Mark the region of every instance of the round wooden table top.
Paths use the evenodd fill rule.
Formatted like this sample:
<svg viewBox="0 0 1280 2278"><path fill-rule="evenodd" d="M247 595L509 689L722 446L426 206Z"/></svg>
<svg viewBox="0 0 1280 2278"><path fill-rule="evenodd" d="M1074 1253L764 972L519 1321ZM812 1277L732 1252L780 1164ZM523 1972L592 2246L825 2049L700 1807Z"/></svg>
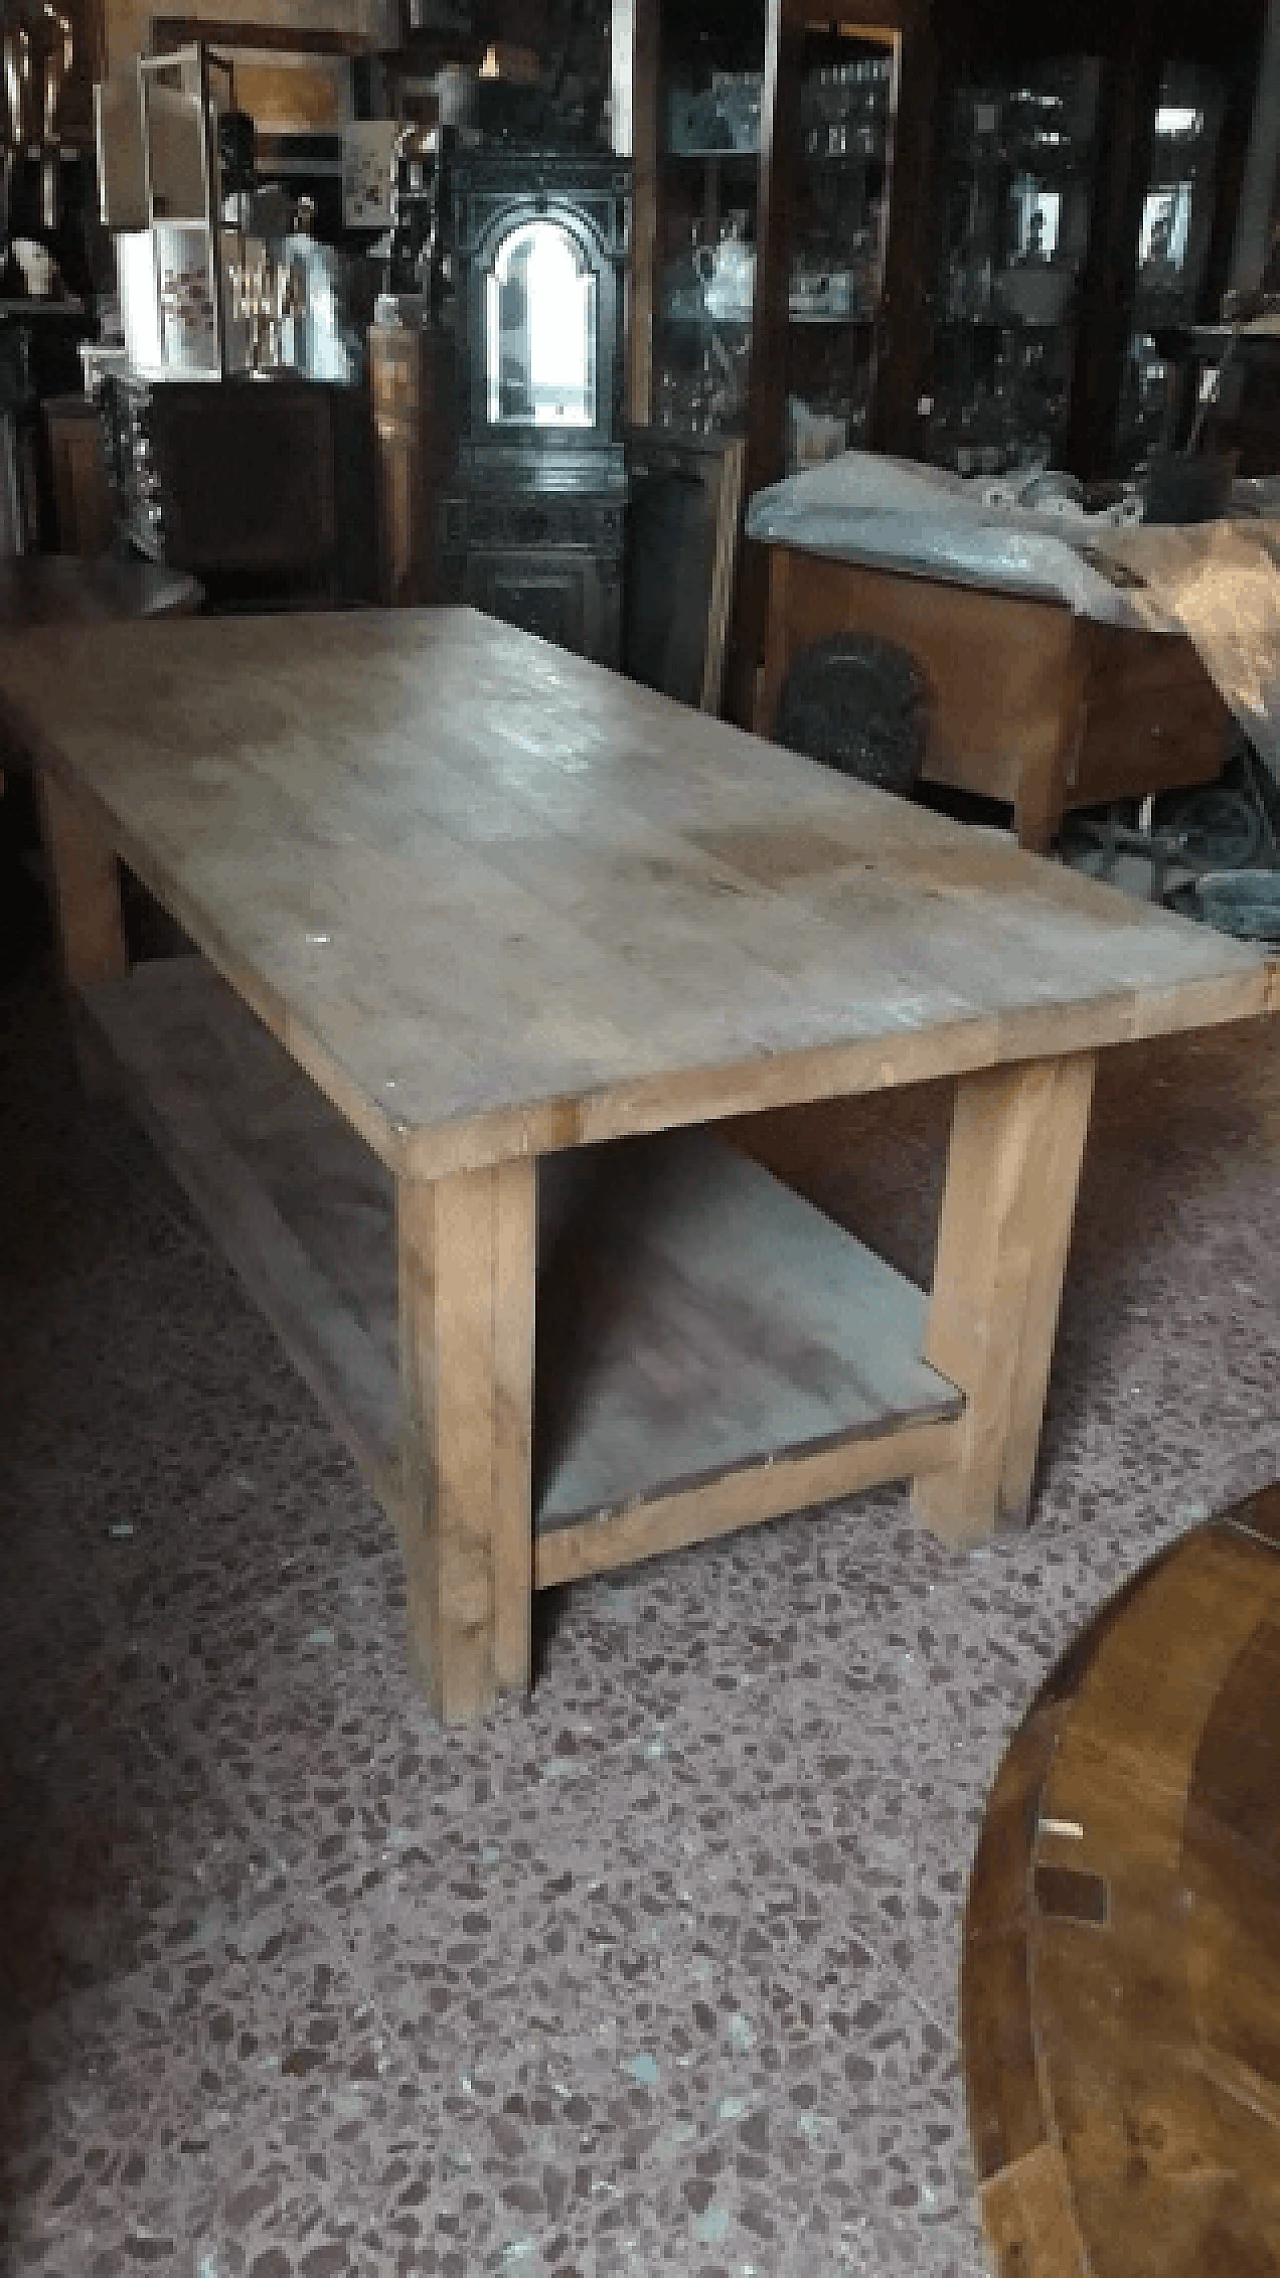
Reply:
<svg viewBox="0 0 1280 2278"><path fill-rule="evenodd" d="M1274 2278L1280 2273L1280 1487L1272 1487L1198 1529L1141 1572L1095 1620L1046 1687L1011 1746L994 1787L969 1891L963 1971L963 2041L970 2124L983 2218L1000 2278Z"/></svg>
<svg viewBox="0 0 1280 2278"><path fill-rule="evenodd" d="M76 624L197 613L203 601L203 589L194 577L140 560L46 554L0 559L0 630L56 624Z"/></svg>

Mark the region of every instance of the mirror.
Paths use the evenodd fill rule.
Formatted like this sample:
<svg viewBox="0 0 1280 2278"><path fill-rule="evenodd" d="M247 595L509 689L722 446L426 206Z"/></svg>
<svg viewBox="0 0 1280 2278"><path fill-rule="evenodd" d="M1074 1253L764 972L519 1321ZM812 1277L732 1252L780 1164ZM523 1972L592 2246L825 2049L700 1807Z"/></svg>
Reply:
<svg viewBox="0 0 1280 2278"><path fill-rule="evenodd" d="M596 278L582 266L573 240L561 226L545 219L520 224L501 241L487 281L487 327L488 419L492 425L543 428L591 428L596 422L595 321Z"/></svg>

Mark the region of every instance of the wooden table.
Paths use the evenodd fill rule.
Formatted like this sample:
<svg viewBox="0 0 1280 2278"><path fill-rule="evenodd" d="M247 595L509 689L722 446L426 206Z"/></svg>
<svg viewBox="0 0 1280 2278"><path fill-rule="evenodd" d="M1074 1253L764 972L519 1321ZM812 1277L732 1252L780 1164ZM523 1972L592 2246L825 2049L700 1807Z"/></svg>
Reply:
<svg viewBox="0 0 1280 2278"><path fill-rule="evenodd" d="M195 578L145 562L121 561L105 556L92 560L73 555L34 554L0 560L0 629L196 614L203 604L203 589ZM0 770L0 795L6 786ZM6 763L15 755L4 752Z"/></svg>
<svg viewBox="0 0 1280 2278"><path fill-rule="evenodd" d="M40 764L67 975L131 1078L158 1138L394 1514L405 1549L414 1647L436 1711L461 1720L529 1681L530 1591L897 1478L913 1478L919 1513L945 1537L968 1543L1027 1510L1098 1048L1268 1010L1274 976L1259 954L778 750L470 611L403 611L35 633L0 643L0 708ZM959 1079L933 1290L928 1298L705 1128L731 1115L942 1077ZM156 894L204 954L126 971L115 856Z"/></svg>
<svg viewBox="0 0 1280 2278"><path fill-rule="evenodd" d="M916 659L928 682L931 715L924 779L1010 804L1021 845L1046 852L1069 811L1213 781L1224 763L1232 717L1189 641L1179 634L1106 624L1076 615L1061 601L989 590L777 545L769 547L769 631L754 723L761 734L770 730L789 665L800 647L838 633L862 632L899 643Z"/></svg>
<svg viewBox="0 0 1280 2278"><path fill-rule="evenodd" d="M979 2202L999 2278L1189 2278L1275 2272L1280 2234L1280 1627L1280 1489L1269 1488L1183 1538L1105 1607L1056 1671L1011 1746L993 1790L968 1894L962 1987L965 2070Z"/></svg>

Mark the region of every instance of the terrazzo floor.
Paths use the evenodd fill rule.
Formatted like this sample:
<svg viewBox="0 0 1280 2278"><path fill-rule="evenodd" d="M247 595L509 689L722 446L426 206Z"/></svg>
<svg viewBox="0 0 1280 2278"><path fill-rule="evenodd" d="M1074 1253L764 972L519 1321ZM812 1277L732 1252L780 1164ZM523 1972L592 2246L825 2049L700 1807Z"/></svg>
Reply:
<svg viewBox="0 0 1280 2278"><path fill-rule="evenodd" d="M39 967L0 989L0 1260L3 1288L0 1658L0 2141L7 2175L4 2271L91 2278L143 2269L186 2277L609 2278L619 2272L701 2278L975 2278L986 2266L966 2166L954 1988L965 1876L996 1761L1046 1670L1092 1610L1152 1549L1280 1469L1277 1041L1259 1026L1116 1058L1104 1074L1052 1391L1034 1529L957 1557L912 1526L903 1493L880 1493L580 1587L545 1606L537 1690L470 1737L434 1732L406 1677L399 1563L390 1533L287 1364L123 1111L78 1101L56 997ZM926 1268L948 1102L935 1090L771 1124L760 1148L907 1267Z"/></svg>

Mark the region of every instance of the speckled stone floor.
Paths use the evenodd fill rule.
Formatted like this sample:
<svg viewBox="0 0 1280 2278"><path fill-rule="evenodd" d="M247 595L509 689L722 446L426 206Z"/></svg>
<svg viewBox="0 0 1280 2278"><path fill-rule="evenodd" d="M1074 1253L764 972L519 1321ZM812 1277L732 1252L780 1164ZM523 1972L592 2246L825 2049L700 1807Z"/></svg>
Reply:
<svg viewBox="0 0 1280 2278"><path fill-rule="evenodd" d="M1095 1605L1159 1543L1280 1469L1277 1042L1261 1028L1137 1053L1106 1071L1070 1275L1034 1529L958 1558L913 1528L902 1493L882 1493L570 1591L545 1612L535 1695L467 1738L435 1733L407 1681L398 1561L389 1530L231 1277L123 1112L79 1104L50 987L36 972L0 990L3 1321L0 1648L0 2130L7 2182L5 2271L87 2278L146 2269L185 2278L340 2278L347 2273L519 2278L836 2278L975 2278L985 2265L966 2169L954 1988L965 1874L997 1757L1048 1666ZM774 1124L761 1146L905 1265L926 1264L947 1102L932 1092Z"/></svg>

